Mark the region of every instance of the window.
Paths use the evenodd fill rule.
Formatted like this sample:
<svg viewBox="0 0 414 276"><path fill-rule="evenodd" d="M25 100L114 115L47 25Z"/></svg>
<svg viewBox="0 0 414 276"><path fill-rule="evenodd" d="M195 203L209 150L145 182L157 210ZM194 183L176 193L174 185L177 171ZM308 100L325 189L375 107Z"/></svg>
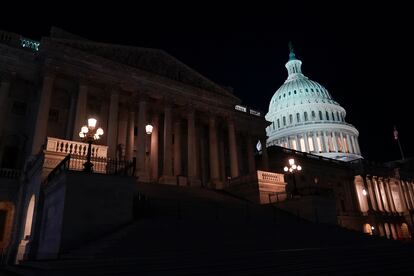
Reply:
<svg viewBox="0 0 414 276"><path fill-rule="evenodd" d="M25 102L15 101L14 100L11 112L16 115L23 116L25 115L27 107L27 104Z"/></svg>
<svg viewBox="0 0 414 276"><path fill-rule="evenodd" d="M337 121L340 121L339 112L336 112L337 117Z"/></svg>
<svg viewBox="0 0 414 276"><path fill-rule="evenodd" d="M292 124L293 122L293 116L291 113L289 116L289 123Z"/></svg>
<svg viewBox="0 0 414 276"><path fill-rule="evenodd" d="M291 91L289 91L289 97L291 95Z"/></svg>
<svg viewBox="0 0 414 276"><path fill-rule="evenodd" d="M277 127L280 128L280 121L281 120L277 119Z"/></svg>
<svg viewBox="0 0 414 276"><path fill-rule="evenodd" d="M296 90L294 90L294 94L297 94Z"/></svg>
<svg viewBox="0 0 414 276"><path fill-rule="evenodd" d="M329 114L327 110L326 112L326 120L330 121L329 120Z"/></svg>
<svg viewBox="0 0 414 276"><path fill-rule="evenodd" d="M59 120L59 110L57 109L52 109L52 107L49 111L49 116L48 121L51 122L58 122Z"/></svg>
<svg viewBox="0 0 414 276"><path fill-rule="evenodd" d="M323 118L322 111L319 111L319 119L322 120L323 120Z"/></svg>
<svg viewBox="0 0 414 276"><path fill-rule="evenodd" d="M286 126L286 117L284 115L283 120L283 126Z"/></svg>
<svg viewBox="0 0 414 276"><path fill-rule="evenodd" d="M332 113L332 120L335 121L335 118L333 110Z"/></svg>
<svg viewBox="0 0 414 276"><path fill-rule="evenodd" d="M283 97L286 97L286 94L283 94Z"/></svg>
<svg viewBox="0 0 414 276"><path fill-rule="evenodd" d="M137 136L138 131L136 125L134 128L134 136Z"/></svg>
<svg viewBox="0 0 414 276"><path fill-rule="evenodd" d="M308 89L306 87L305 92L308 92Z"/></svg>
<svg viewBox="0 0 414 276"><path fill-rule="evenodd" d="M304 121L308 121L308 117L307 112L304 112Z"/></svg>
<svg viewBox="0 0 414 276"><path fill-rule="evenodd" d="M315 120L316 117L315 112L316 111L313 111L311 112L312 120Z"/></svg>
<svg viewBox="0 0 414 276"><path fill-rule="evenodd" d="M300 121L300 113L296 113L296 117L298 124Z"/></svg>

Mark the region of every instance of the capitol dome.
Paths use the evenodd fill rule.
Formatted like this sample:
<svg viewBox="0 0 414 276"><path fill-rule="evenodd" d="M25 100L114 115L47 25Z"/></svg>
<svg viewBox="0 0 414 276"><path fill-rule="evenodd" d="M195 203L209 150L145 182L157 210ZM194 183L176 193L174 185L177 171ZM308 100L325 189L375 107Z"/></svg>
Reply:
<svg viewBox="0 0 414 276"><path fill-rule="evenodd" d="M346 111L332 97L325 87L303 75L301 68L302 62L296 58L292 47L290 47L289 59L285 66L288 72L288 77L284 83L275 93L270 101L269 110L265 119L273 123L265 129L268 137L267 146L276 145L329 158L347 161L362 158L358 142L358 130L352 125L345 122Z"/></svg>

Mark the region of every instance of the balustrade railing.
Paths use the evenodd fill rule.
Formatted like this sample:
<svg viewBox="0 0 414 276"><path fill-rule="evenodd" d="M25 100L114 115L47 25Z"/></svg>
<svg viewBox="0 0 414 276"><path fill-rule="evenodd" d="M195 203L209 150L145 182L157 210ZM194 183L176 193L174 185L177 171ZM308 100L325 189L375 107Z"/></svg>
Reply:
<svg viewBox="0 0 414 276"><path fill-rule="evenodd" d="M46 151L53 152L61 153L66 155L68 154L82 156L87 156L88 144L86 143L68 140L58 139L59 138L48 137L47 142ZM100 145L92 145L91 150L91 156L97 158L106 158L107 156L108 146Z"/></svg>
<svg viewBox="0 0 414 276"><path fill-rule="evenodd" d="M17 179L20 177L21 173L21 171L19 170L4 168L0 168L0 178Z"/></svg>
<svg viewBox="0 0 414 276"><path fill-rule="evenodd" d="M131 161L111 159L107 158L97 157L92 157L91 161L93 164L92 172L96 173L112 175L116 175L135 176L135 159ZM43 183L46 185L49 182L62 172L65 171L83 171L84 169L83 163L87 162L87 156L74 155L69 154L51 171Z"/></svg>

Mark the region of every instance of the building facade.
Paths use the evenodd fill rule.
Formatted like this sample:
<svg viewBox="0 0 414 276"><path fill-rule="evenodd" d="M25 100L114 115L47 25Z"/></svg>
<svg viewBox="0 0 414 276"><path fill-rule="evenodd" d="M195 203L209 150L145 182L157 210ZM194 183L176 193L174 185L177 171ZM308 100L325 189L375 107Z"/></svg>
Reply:
<svg viewBox="0 0 414 276"><path fill-rule="evenodd" d="M414 232L413 224L414 202L414 185L412 169L396 164L385 164L375 163L361 159L349 162L337 160L272 145L268 148L269 160L269 170L278 173L283 173L283 167L287 165L289 159L294 159L297 165L302 167L301 171L295 173L295 181L302 198L309 196L332 198L336 207L333 207L337 224L344 227L372 235L377 235L397 240L411 239ZM289 192L292 186L292 175L286 175L286 180L290 188L285 189ZM299 214L309 208L298 204L298 210L292 211ZM314 211L308 219L315 221ZM275 197L268 198L273 203L277 201ZM323 211L319 211L319 216L323 215Z"/></svg>
<svg viewBox="0 0 414 276"><path fill-rule="evenodd" d="M288 77L282 86L276 91L271 100L269 106L269 110L266 115L266 119L273 123L265 129L268 136L267 145L276 145L295 150L316 154L324 157L347 161L361 158L361 152L358 141L358 132L356 128L345 121L346 111L332 97L325 87L316 82L309 79L302 73L301 68L302 62L296 57L291 46L290 49L289 60L285 65L288 72Z"/></svg>
<svg viewBox="0 0 414 276"><path fill-rule="evenodd" d="M26 177L21 173L39 152L45 153L42 178L55 168L67 154L86 155L87 145L80 140L79 133L90 117L96 118L105 133L100 141L92 148L94 157L112 160L136 160L135 174L138 181L223 189L234 179L256 172L255 154L257 141L265 145L266 137L265 129L267 123L262 115L252 112L240 112L234 108L242 102L232 92L206 78L162 50L123 46L96 42L85 39L53 27L50 36L42 38L40 42L31 40L14 33L0 31L0 173L1 189L5 190L0 199L1 247L6 248L10 240L14 213L17 205L21 204L26 211L36 209L37 199L28 194L19 198L17 191L22 178ZM154 128L149 136L145 128L150 123Z"/></svg>

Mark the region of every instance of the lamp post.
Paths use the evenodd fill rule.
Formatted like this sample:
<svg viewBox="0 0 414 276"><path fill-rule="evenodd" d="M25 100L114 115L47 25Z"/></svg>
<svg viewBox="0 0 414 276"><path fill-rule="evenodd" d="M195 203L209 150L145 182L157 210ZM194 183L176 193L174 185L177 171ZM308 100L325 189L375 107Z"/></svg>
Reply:
<svg viewBox="0 0 414 276"><path fill-rule="evenodd" d="M99 140L100 138L104 133L103 129L102 128L98 128L95 133L93 133L96 127L97 120L93 118L89 118L88 121L88 125L83 125L79 134L80 138L82 138L83 141L88 143L87 160L88 161L83 164L84 168L84 171L88 172L92 172L93 163L91 161L91 148L92 144L95 140Z"/></svg>
<svg viewBox="0 0 414 276"><path fill-rule="evenodd" d="M302 169L301 165L295 164L295 160L292 158L293 159L289 159L289 166L285 166L284 169L285 172L289 172L292 176L293 180L293 187L292 196L294 196L298 194L298 193L296 185L295 172L297 171L301 171Z"/></svg>

